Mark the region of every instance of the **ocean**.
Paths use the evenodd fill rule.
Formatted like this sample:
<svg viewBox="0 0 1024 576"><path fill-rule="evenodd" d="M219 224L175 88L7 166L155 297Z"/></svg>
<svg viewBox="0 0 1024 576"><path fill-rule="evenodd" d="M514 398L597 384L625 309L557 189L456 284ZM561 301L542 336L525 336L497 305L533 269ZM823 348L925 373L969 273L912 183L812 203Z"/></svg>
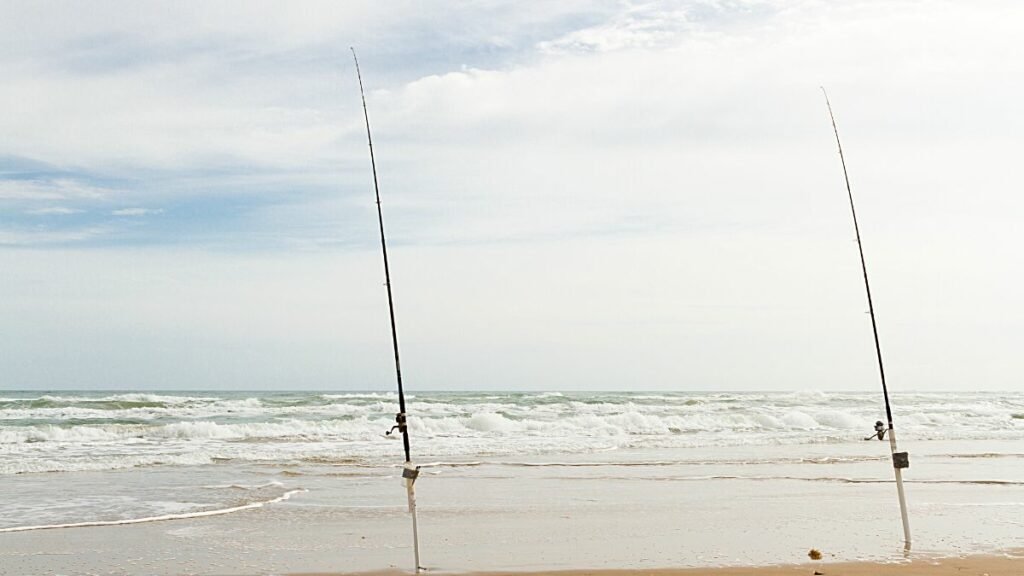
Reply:
<svg viewBox="0 0 1024 576"><path fill-rule="evenodd" d="M799 561L808 546L819 545L841 559L895 559L902 538L887 442L864 441L884 414L880 393L794 392L752 393L684 392L415 392L407 397L413 458L422 468L419 490L425 557L450 569L709 565ZM204 544L218 546L205 529L246 518L247 525L292 526L310 570L338 569L332 558L355 570L401 566L409 554L404 491L400 483L402 447L397 435L387 436L397 410L397 395L383 392L0 392L0 559L26 568L47 566L20 549L58 533L144 524L179 543L191 535L206 533ZM911 467L905 472L916 549L939 555L1008 550L1024 543L1024 398L1012 392L894 393L894 418L901 449L910 451ZM467 549L485 549L496 540L529 549L515 557L488 553L476 561ZM284 567L295 565L279 535L266 545ZM761 542L749 536L750 523L776 525ZM646 525L657 526L660 534L630 541ZM314 535L304 532L306 524L320 527Z"/></svg>

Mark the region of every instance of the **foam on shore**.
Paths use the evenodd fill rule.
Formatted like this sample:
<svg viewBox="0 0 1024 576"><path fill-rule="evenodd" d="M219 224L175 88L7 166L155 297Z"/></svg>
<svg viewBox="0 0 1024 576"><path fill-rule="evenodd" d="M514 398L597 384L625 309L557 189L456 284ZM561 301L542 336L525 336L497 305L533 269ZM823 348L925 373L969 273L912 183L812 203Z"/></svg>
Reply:
<svg viewBox="0 0 1024 576"><path fill-rule="evenodd" d="M223 515L261 507L290 499L294 494L305 492L305 489L294 489L274 498L262 501L251 502L243 505L225 508L176 514L172 514L120 520L75 522L71 523L0 528L0 533L21 532L51 529L112 526L197 518Z"/></svg>

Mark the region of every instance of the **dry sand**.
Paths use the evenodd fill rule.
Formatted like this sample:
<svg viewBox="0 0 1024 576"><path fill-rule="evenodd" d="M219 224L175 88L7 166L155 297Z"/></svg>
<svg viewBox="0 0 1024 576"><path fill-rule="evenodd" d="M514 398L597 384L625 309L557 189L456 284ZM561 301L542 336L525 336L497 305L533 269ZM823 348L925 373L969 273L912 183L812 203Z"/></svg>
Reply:
<svg viewBox="0 0 1024 576"><path fill-rule="evenodd" d="M527 572L483 572L469 573L463 576L531 576L543 574L557 576L812 576L816 575L825 576L1024 576L1024 550L1018 553L1002 556L973 556L961 558L921 559L900 563L872 563L868 562L836 563L811 562L806 564L764 567L737 567L637 570L571 570ZM362 573L362 576L390 576L410 573L401 571L382 571ZM292 574L292 576L331 576L325 573Z"/></svg>

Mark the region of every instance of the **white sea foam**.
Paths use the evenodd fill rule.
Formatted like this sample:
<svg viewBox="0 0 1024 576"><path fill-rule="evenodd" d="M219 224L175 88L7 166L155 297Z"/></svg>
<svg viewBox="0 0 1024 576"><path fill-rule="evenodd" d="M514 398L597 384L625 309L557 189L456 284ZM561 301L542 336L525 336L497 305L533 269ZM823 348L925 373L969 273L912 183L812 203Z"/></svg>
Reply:
<svg viewBox="0 0 1024 576"><path fill-rule="evenodd" d="M0 474L52 471L96 470L160 465L185 466L231 460L258 462L291 461L337 457L364 462L386 462L394 455L396 437L382 434L391 427L396 406L394 393L352 393L232 394L196 393L6 394L0 413ZM409 402L409 428L421 450L434 457L471 459L484 455L591 453L622 448L652 448L837 443L859 442L883 415L877 394L809 392L770 394L589 393L421 394ZM1024 439L1024 401L1011 394L961 393L957 394L907 394L894 397L896 417L904 440Z"/></svg>
<svg viewBox="0 0 1024 576"><path fill-rule="evenodd" d="M224 484L208 485L202 486L202 488L209 489L226 489L249 490L258 490L273 487L279 487L283 486L283 483L276 481L271 481L263 484L247 485L234 483L232 484Z"/></svg>
<svg viewBox="0 0 1024 576"><path fill-rule="evenodd" d="M160 403L172 405L177 405L186 404L192 402L203 402L216 401L217 397L205 396L196 397L190 396L164 395L144 393L125 393L123 394L116 394L96 399L99 402L127 402L150 403Z"/></svg>
<svg viewBox="0 0 1024 576"><path fill-rule="evenodd" d="M224 508L182 513L176 513L138 518L115 520L91 521L44 525L20 526L5 528L0 528L0 533L18 532L38 530L123 525L214 516L226 514L252 509L287 500L297 493L305 492L305 489L294 489L276 497L263 501L250 502L242 505Z"/></svg>

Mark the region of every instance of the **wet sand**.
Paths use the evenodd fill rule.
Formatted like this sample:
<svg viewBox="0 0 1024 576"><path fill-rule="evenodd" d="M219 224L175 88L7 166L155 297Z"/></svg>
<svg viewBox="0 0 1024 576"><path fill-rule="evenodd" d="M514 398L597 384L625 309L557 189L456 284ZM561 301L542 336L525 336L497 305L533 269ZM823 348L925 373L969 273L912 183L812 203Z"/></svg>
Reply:
<svg viewBox="0 0 1024 576"><path fill-rule="evenodd" d="M816 570L827 576L1024 575L1024 487L1021 443L986 443L986 451L999 450L1000 457L964 458L949 456L968 453L965 444L937 442L917 448L908 490L915 549L908 563L904 558L896 495L886 460L866 458L876 446L862 444L692 449L683 462L676 451L620 451L603 455L607 461L593 465L591 453L553 466L540 457L521 466L496 463L426 467L417 486L422 562L430 574L508 574L738 576L813 575ZM344 466L309 466L299 475L284 475L275 467L246 469L248 485L278 481L277 490L302 489L288 499L228 514L165 521L0 533L0 575L56 574L251 575L367 573L383 569L399 575L412 568L411 526L403 487L394 468L351 470ZM151 469L129 471L14 477L23 497L7 491L9 510L33 495L26 487L38 481L38 491L70 490L64 483L131 485L121 474L162 485L170 492L177 486ZM196 485L220 484L220 478L193 466ZM807 554L811 547L822 550L823 560L811 563ZM253 490L235 489L241 499Z"/></svg>

